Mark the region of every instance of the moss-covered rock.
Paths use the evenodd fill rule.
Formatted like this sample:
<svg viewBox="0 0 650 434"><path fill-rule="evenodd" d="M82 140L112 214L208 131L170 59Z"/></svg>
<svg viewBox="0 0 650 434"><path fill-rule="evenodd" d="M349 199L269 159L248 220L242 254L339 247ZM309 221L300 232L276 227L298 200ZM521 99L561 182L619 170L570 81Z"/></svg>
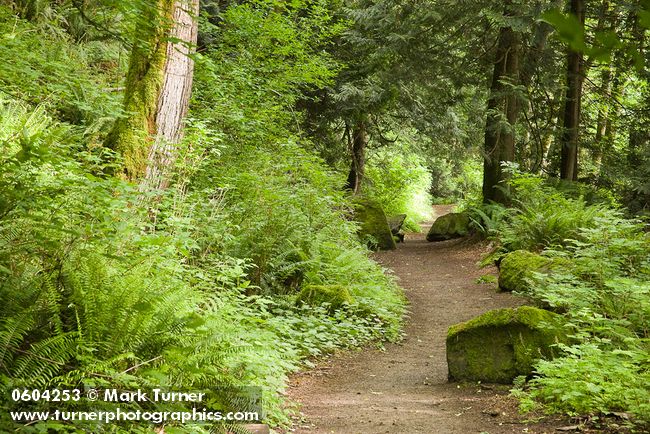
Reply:
<svg viewBox="0 0 650 434"><path fill-rule="evenodd" d="M503 291L512 291L525 292L528 288L527 279L531 278L535 272L543 273L551 271L561 264L558 262L540 255L523 250L517 250L504 256L499 265L499 288Z"/></svg>
<svg viewBox="0 0 650 434"><path fill-rule="evenodd" d="M468 235L470 222L469 216L465 213L450 213L437 218L431 227L427 235L427 241L443 241L455 238L463 237Z"/></svg>
<svg viewBox="0 0 650 434"><path fill-rule="evenodd" d="M367 199L358 198L354 202L354 206L355 210L354 217L361 225L359 235L362 240L368 243L370 247L376 250L391 250L396 249L396 244L385 214L380 205Z"/></svg>
<svg viewBox="0 0 650 434"><path fill-rule="evenodd" d="M319 306L328 303L330 312L340 309L344 304L353 304L354 300L346 287L338 285L307 285L298 293L296 300L297 305L304 303L313 306Z"/></svg>
<svg viewBox="0 0 650 434"><path fill-rule="evenodd" d="M516 376L532 374L534 362L541 358L552 358L555 352L552 345L565 340L562 328L561 316L547 311L527 306L516 308L509 308L490 311L467 322L455 325L449 328L446 342L449 379L460 381L477 381L509 384Z"/></svg>

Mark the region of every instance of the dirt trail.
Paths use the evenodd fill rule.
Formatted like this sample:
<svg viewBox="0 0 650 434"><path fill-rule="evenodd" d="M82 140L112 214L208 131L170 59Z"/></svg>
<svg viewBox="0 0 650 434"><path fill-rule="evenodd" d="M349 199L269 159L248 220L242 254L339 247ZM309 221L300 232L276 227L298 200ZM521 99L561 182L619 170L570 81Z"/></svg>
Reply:
<svg viewBox="0 0 650 434"><path fill-rule="evenodd" d="M424 239L428 226L422 234L409 235L396 251L379 253L375 259L395 272L410 301L410 316L405 328L406 338L398 344L388 345L384 351L373 349L339 354L324 362L314 370L294 376L289 391L290 397L302 404L303 419L296 422L296 432L307 434L335 433L350 434L394 433L398 434L435 433L447 434L490 433L555 433L554 427L544 424L524 425L517 414L514 401L507 396L507 389L499 386L459 385L447 382L445 338L449 326L469 319L491 309L518 305L522 302L511 295L496 293L493 285L477 284L476 279L487 272L475 266L485 248L460 240L430 244ZM451 207L437 206L436 215L448 213Z"/></svg>

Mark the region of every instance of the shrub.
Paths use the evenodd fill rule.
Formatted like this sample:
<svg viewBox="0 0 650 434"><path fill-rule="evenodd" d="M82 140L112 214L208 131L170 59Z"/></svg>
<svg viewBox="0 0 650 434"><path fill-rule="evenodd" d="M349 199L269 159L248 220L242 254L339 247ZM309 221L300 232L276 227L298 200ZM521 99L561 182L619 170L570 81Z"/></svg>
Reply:
<svg viewBox="0 0 650 434"><path fill-rule="evenodd" d="M564 413L572 416L593 415L593 420L597 420L600 415L611 415L618 412L627 413L626 418L633 417L625 424L634 425L641 429L650 422L649 392L647 386L650 379L650 372L647 367L647 348L606 349L597 343L589 342L564 348L565 356L551 361L540 361L536 368L538 376L529 382L527 386L521 386L514 393L522 399L522 409L527 410L538 408L540 403L544 405L548 411Z"/></svg>
<svg viewBox="0 0 650 434"><path fill-rule="evenodd" d="M497 203L482 204L473 204L467 203L465 210L471 222L471 226L479 234L484 237L494 238L498 237L499 232L498 232L505 218L511 210Z"/></svg>
<svg viewBox="0 0 650 434"><path fill-rule="evenodd" d="M550 186L541 178L534 175L524 174L515 170L510 180L512 206L508 208L495 204L470 205L467 209L474 226L482 233L500 242L499 255L516 250L526 250L537 252L549 247L566 247L575 240L581 239L581 229L596 227L603 218L608 218L613 211L602 204L588 205L581 196L575 199L569 198L561 192Z"/></svg>
<svg viewBox="0 0 650 434"><path fill-rule="evenodd" d="M218 191L223 192L220 238L213 248L227 256L251 261L248 277L254 287L248 292L270 297L292 295L309 285L338 285L346 287L359 306L360 311L379 319L386 328L386 336L398 337L398 325L404 309L404 299L397 287L368 256L368 250L359 243L356 224L351 221L352 205L341 188L345 178L326 167L322 160L309 154L310 143L291 129L301 117L292 110L301 90L326 83L334 73L330 61L323 52L306 45L303 39L313 31L302 18L292 21L277 12L270 1L268 13L245 4L228 8L226 24L215 31L223 43L197 62L193 116L204 121L206 129L222 133L206 144L201 153L202 170L191 178L189 192ZM276 41L278 37L284 38L289 49ZM273 41L260 47L260 40ZM290 12L300 16L300 10ZM213 152L216 142L219 152Z"/></svg>
<svg viewBox="0 0 650 434"><path fill-rule="evenodd" d="M522 380L515 392L522 400L522 408L528 409L541 405L550 411L558 411L573 415L599 415L623 412L632 416L629 423L641 427L650 422L650 391L646 386L650 369L647 360L650 317L650 261L648 254L650 239L640 222L623 218L621 212L603 205L587 205L582 198L572 199L544 184L541 179L517 174L513 181L516 209L510 210L494 232L506 251L516 248L540 251L550 260L567 266L554 267L529 276L527 294L540 304L564 313L574 345L562 345L563 356L550 361L540 361L536 367L537 376L527 383Z"/></svg>
<svg viewBox="0 0 650 434"><path fill-rule="evenodd" d="M19 19L5 6L0 6L0 32L3 36L0 40L0 90L16 99L32 104L46 104L62 120L75 124L84 125L95 130L110 127L112 118L121 111L121 95L117 92L111 92L106 90L116 87L118 82L115 72L125 67L119 63L119 52L115 47L118 43L100 43L74 44L71 38L64 32L52 32L56 27L43 23L35 24Z"/></svg>

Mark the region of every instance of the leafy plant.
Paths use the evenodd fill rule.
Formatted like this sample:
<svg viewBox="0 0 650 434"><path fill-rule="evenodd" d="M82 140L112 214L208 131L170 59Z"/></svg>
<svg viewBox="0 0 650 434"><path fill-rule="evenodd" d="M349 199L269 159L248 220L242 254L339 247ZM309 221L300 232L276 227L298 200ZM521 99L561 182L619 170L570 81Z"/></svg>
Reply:
<svg viewBox="0 0 650 434"><path fill-rule="evenodd" d="M516 208L509 211L494 233L506 251L522 248L535 251L543 251L544 256L563 259L548 273L535 275L526 294L543 306L563 313L567 320L567 331L574 343L561 346L564 355L551 361L541 361L536 367L536 376L527 383L522 379L514 393L522 399L522 408L528 410L541 405L549 411L578 415L588 414L595 417L619 412L630 415L628 425L645 426L650 419L649 406L650 393L646 386L650 369L647 360L650 317L650 287L647 282L650 272L648 252L649 240L645 227L641 222L624 218L621 212L603 205L587 205L582 198L574 199L544 184L542 179L517 173L512 181Z"/></svg>
<svg viewBox="0 0 650 434"><path fill-rule="evenodd" d="M569 245L573 240L580 239L580 232L582 228L595 227L599 219L605 218L612 212L603 205L587 205L583 198L572 199L567 197L557 190L545 184L542 178L532 175L524 174L514 171L511 181L513 207L498 229L500 243L505 251L512 251L522 249L533 251L540 251L548 247Z"/></svg>

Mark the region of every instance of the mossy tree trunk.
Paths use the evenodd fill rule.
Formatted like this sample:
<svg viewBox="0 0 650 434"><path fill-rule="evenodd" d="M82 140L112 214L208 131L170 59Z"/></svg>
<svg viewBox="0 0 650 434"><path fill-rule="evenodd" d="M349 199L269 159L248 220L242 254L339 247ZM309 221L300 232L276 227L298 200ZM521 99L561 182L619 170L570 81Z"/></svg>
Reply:
<svg viewBox="0 0 650 434"><path fill-rule="evenodd" d="M485 133L484 154L483 198L485 202L493 201L503 203L508 200L501 186L505 185L506 175L502 169L502 163L515 160L515 141L514 128L518 117L519 107L518 101L512 86L519 84L520 35L508 26L503 26L500 31L487 111L487 117ZM505 16L513 16L511 1L507 1L505 5Z"/></svg>
<svg viewBox="0 0 650 434"><path fill-rule="evenodd" d="M173 166L177 153L176 147L181 142L183 133L183 121L188 111L193 79L194 62L191 56L197 41L199 4L199 0L190 0L185 4L176 0L173 15L173 25L170 36L172 41L182 41L167 43L165 64L162 87L158 99L158 106L156 120L156 137L149 151L148 160L145 177L147 186L153 188L165 188L169 180L169 171Z"/></svg>
<svg viewBox="0 0 650 434"><path fill-rule="evenodd" d="M141 31L141 36L134 43L130 58L124 101L125 116L117 120L107 140L107 146L120 153L124 159L123 176L133 182L143 180L145 185L152 188L162 188L166 186L169 168L173 166L176 154L176 147L182 138L182 122L188 108L193 75L193 61L191 57L197 38L199 0L157 0L155 7L144 11L148 24Z"/></svg>

